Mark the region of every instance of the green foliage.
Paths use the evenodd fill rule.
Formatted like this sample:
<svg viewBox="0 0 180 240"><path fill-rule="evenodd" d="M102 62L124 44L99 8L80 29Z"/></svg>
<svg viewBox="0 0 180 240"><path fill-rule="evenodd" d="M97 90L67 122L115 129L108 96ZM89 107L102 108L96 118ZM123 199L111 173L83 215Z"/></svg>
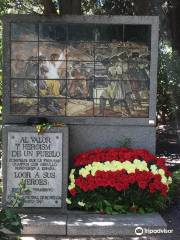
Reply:
<svg viewBox="0 0 180 240"><path fill-rule="evenodd" d="M180 169L176 171L173 173L173 187L171 192L171 196L175 196L175 199L180 197Z"/></svg>
<svg viewBox="0 0 180 240"><path fill-rule="evenodd" d="M72 205L68 205L70 209L74 209L74 206L78 206L78 202L82 200L86 203L84 207L82 206L81 208L89 211L93 211L110 214L125 213L131 212L143 214L144 213L149 213L153 212L160 211L167 208L171 199L170 197L164 197L157 193L150 194L148 190L142 190L135 186L121 192L117 192L116 190L109 187L95 189L94 191L82 192L80 189L77 195L78 197L72 199Z"/></svg>
<svg viewBox="0 0 180 240"><path fill-rule="evenodd" d="M26 185L25 180L21 179L20 183L18 185L19 187L17 192L11 194L10 198L9 196L9 200L6 204L6 206L13 208L16 207L21 207L19 208L23 207L24 203L24 194L30 191L30 190L26 188Z"/></svg>
<svg viewBox="0 0 180 240"><path fill-rule="evenodd" d="M0 99L2 96L2 82L3 80L2 75L2 71L0 69ZM1 61L0 63L1 65ZM1 54L1 53L0 52L0 54ZM0 65L0 67L1 67L1 66Z"/></svg>
<svg viewBox="0 0 180 240"><path fill-rule="evenodd" d="M107 0L102 1L104 2L103 7L104 11L109 14L116 14L129 15L133 15L135 12L134 6L133 2L135 1L129 0L124 1L120 0L113 0L111 1Z"/></svg>
<svg viewBox="0 0 180 240"><path fill-rule="evenodd" d="M19 184L19 187L18 192L17 192L13 194L12 195L10 199L2 208L0 212L0 239L3 240L8 240L9 238L9 234L8 236L7 231L9 231L13 233L14 234L18 235L20 234L23 227L21 221L19 214L14 211L14 207L22 207L24 203L24 198L23 196L25 192L29 191L26 187L25 181L22 179Z"/></svg>
<svg viewBox="0 0 180 240"><path fill-rule="evenodd" d="M174 180L180 184L180 169L176 171L173 173L173 176Z"/></svg>
<svg viewBox="0 0 180 240"><path fill-rule="evenodd" d="M7 234L4 231L5 229L10 231L18 235L20 234L23 227L21 223L21 219L20 216L11 209L5 208L7 209L2 209L0 213L0 239L3 240L9 239Z"/></svg>
<svg viewBox="0 0 180 240"><path fill-rule="evenodd" d="M2 183L0 183L0 196L3 192L3 190Z"/></svg>
<svg viewBox="0 0 180 240"><path fill-rule="evenodd" d="M177 53L172 51L170 47L168 49L168 45L163 45L160 49L159 61L158 82L157 108L157 113L159 122L165 124L169 121L175 120L175 119L180 117L180 80L179 75L180 77L180 58Z"/></svg>
<svg viewBox="0 0 180 240"><path fill-rule="evenodd" d="M17 14L24 13L41 13L42 11L42 5L40 4L40 0L13 0L15 1L9 0L0 0L0 6L1 6L0 10L0 14L1 16L8 13L13 13Z"/></svg>
<svg viewBox="0 0 180 240"><path fill-rule="evenodd" d="M3 53L2 39L2 29L0 25L0 71L2 68L3 62L2 64L3 57L2 59ZM2 86L1 82L2 84L2 76L1 78L2 75L2 71L0 74L0 87Z"/></svg>

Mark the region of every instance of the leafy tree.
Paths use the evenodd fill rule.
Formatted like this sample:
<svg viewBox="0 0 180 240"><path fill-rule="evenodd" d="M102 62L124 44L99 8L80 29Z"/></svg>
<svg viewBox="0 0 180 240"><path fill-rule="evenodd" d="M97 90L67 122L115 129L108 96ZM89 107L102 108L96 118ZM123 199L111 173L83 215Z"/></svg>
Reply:
<svg viewBox="0 0 180 240"><path fill-rule="evenodd" d="M165 3L169 1L165 0L150 0L152 1L146 0L13 0L15 1L9 0L0 0L0 4L1 8L0 12L3 13L7 12L10 9L19 13L35 13L47 15L58 14L79 14L84 13L103 14L114 14L121 15L119 14L128 15L146 15L157 14L159 9Z"/></svg>
<svg viewBox="0 0 180 240"><path fill-rule="evenodd" d="M23 13L31 13L47 15L69 14L80 14L81 12L81 0L31 0L13 0L15 1L9 0L0 0L0 6L2 6L0 11L0 15L8 12Z"/></svg>
<svg viewBox="0 0 180 240"><path fill-rule="evenodd" d="M165 124L170 121L177 121L180 117L180 97L179 99L180 93L180 58L176 51L172 51L172 48L168 47L168 44L167 44L160 47L159 61L158 78L158 82L157 113L158 119L160 123Z"/></svg>

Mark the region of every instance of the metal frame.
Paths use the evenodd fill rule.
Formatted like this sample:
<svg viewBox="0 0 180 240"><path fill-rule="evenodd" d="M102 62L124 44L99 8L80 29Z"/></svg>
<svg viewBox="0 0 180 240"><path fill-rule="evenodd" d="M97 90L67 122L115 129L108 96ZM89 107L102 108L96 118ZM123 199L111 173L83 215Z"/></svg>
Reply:
<svg viewBox="0 0 180 240"><path fill-rule="evenodd" d="M16 23L20 22L35 23L69 23L109 24L142 25L151 25L151 58L150 69L149 110L149 118L138 118L104 117L71 117L51 116L49 117L45 115L49 120L57 121L61 121L67 124L78 124L101 125L140 125L145 126L149 125L154 126L156 122L156 103L157 81L157 64L158 58L159 18L155 16L78 16L74 15L70 16L54 17L45 17L33 15L4 15L3 20L4 61L3 74L4 72L3 95L3 101L4 105L3 114L3 124L16 123L26 123L30 116L20 115L21 116L10 115L10 56L10 23Z"/></svg>

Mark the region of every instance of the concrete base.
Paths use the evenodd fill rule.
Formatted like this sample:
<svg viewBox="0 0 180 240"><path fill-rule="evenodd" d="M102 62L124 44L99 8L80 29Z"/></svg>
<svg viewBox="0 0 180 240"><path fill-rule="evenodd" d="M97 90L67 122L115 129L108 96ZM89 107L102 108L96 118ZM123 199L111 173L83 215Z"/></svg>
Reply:
<svg viewBox="0 0 180 240"><path fill-rule="evenodd" d="M147 214L143 215L136 214L118 215L110 215L90 214L84 213L82 214L73 212L66 215L27 215L22 217L23 219L22 221L24 228L21 235L41 235L48 236L46 235L57 236L67 236L72 237L83 236L88 237L95 236L99 237L102 236L136 236L135 231L136 227L140 227L144 230L139 229L144 233L140 235L146 235L146 229L166 229L167 227L166 223L158 213Z"/></svg>

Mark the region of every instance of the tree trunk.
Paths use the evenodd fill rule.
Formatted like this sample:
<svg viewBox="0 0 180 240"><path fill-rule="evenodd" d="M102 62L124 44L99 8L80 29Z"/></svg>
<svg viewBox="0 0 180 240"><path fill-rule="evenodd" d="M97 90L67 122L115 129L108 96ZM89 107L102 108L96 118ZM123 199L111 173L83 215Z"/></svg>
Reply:
<svg viewBox="0 0 180 240"><path fill-rule="evenodd" d="M69 14L72 15L70 14L80 15L81 13L81 0L61 0L60 3L60 14L63 15Z"/></svg>
<svg viewBox="0 0 180 240"><path fill-rule="evenodd" d="M45 7L44 8L43 14L47 16L53 15L57 15L57 10L53 2L51 1L53 0L41 0L41 4Z"/></svg>
<svg viewBox="0 0 180 240"><path fill-rule="evenodd" d="M72 0L72 14L79 15L81 15L82 11L81 13L81 0Z"/></svg>
<svg viewBox="0 0 180 240"><path fill-rule="evenodd" d="M71 14L71 13L72 9L71 11L72 5L72 0L61 0L60 3L60 14L62 15Z"/></svg>
<svg viewBox="0 0 180 240"><path fill-rule="evenodd" d="M180 52L180 3L176 1L175 5L171 8L169 15L170 25L172 40L173 49L178 51L179 54Z"/></svg>
<svg viewBox="0 0 180 240"><path fill-rule="evenodd" d="M136 15L149 15L150 13L150 1L148 0L134 0L135 12Z"/></svg>

